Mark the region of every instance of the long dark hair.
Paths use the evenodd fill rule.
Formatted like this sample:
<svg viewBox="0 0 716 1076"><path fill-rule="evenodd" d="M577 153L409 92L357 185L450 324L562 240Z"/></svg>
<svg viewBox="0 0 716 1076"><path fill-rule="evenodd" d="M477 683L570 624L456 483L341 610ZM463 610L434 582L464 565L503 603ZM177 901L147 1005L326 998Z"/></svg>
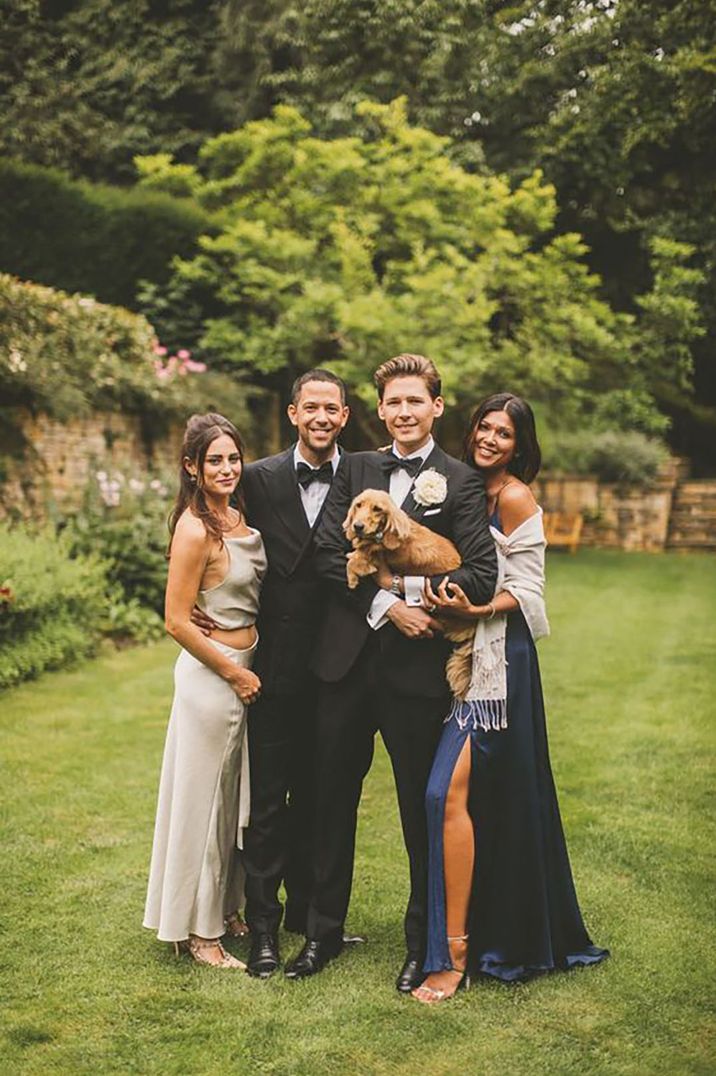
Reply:
<svg viewBox="0 0 716 1076"><path fill-rule="evenodd" d="M232 438L237 447L243 470L244 454L242 441L237 429L228 419L217 413L208 413L203 415L195 414L189 418L185 431L181 448L179 475L179 489L169 520L170 537L167 556L171 549L171 543L178 520L187 508L202 522L209 536L223 543L223 533L221 523L208 505L203 489L203 469L208 448L215 439L224 434ZM184 465L185 458L196 464L197 470L196 481L188 473ZM238 486L234 497L239 501L237 506L243 517L245 507Z"/></svg>
<svg viewBox="0 0 716 1076"><path fill-rule="evenodd" d="M463 444L463 460L471 466L476 467L474 460L475 435L481 421L488 413L496 411L506 411L515 426L516 451L507 468L508 472L527 484L531 483L539 472L541 461L541 452L537 438L534 415L530 406L522 397L509 393L499 393L490 396L480 402L472 416Z"/></svg>

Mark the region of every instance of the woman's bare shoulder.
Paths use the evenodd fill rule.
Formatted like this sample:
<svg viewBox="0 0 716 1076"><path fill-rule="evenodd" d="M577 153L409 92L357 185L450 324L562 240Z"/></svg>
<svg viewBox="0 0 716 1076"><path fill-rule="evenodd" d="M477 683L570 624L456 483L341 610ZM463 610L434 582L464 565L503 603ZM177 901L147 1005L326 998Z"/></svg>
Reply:
<svg viewBox="0 0 716 1076"><path fill-rule="evenodd" d="M180 548L188 550L208 550L211 545L211 539L202 521L187 508L178 519L175 528L172 543L172 547L176 545Z"/></svg>
<svg viewBox="0 0 716 1076"><path fill-rule="evenodd" d="M500 517L504 532L508 534L538 511L538 505L529 486L517 479L513 479L502 490L499 501L500 507Z"/></svg>

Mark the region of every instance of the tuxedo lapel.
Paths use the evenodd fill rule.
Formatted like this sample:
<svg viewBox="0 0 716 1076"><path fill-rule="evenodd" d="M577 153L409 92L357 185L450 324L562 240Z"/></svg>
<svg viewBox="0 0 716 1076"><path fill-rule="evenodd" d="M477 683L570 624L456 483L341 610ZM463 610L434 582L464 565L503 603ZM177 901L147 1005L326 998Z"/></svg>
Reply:
<svg viewBox="0 0 716 1076"><path fill-rule="evenodd" d="M306 515L300 498L293 457L293 446L276 461L276 468L271 481L266 483L266 492L275 513L290 533L295 536L297 545L302 548L305 541L309 539L311 533Z"/></svg>
<svg viewBox="0 0 716 1076"><path fill-rule="evenodd" d="M441 474L447 479L446 456L443 450L436 443L415 479L429 469L432 469ZM420 521L424 513L430 506L418 504L415 500L413 493L415 482L413 482L401 506L402 510L406 512L414 521Z"/></svg>
<svg viewBox="0 0 716 1076"><path fill-rule="evenodd" d="M324 501L312 528L308 528L308 522L300 498L297 482L294 481L299 502L299 507L306 525L305 533L302 532L302 544L291 570L293 573L297 569L303 559L310 550L312 539L320 522L327 502L330 496L330 489ZM345 461L345 453L341 450L338 465L334 479L338 474Z"/></svg>

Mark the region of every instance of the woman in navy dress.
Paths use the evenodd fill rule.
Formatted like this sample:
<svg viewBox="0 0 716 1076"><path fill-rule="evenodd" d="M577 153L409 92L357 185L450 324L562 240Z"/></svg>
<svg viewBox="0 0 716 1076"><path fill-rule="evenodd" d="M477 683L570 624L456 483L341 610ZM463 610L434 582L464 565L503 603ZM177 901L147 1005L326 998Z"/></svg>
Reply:
<svg viewBox="0 0 716 1076"><path fill-rule="evenodd" d="M432 1004L449 998L469 982L469 973L486 975L505 982L521 981L553 970L598 963L609 953L593 945L584 927L575 892L549 759L542 691L534 640L549 632L542 596L545 542L540 511L528 486L539 470L540 456L532 410L521 398L505 393L489 397L477 407L465 440L465 460L484 473L492 533L501 569L494 599L485 606L474 606L454 583L427 594L430 600L445 610L476 623L475 641L467 644L465 681L447 718L430 777L426 799L430 847L427 979L412 993L418 1000Z"/></svg>

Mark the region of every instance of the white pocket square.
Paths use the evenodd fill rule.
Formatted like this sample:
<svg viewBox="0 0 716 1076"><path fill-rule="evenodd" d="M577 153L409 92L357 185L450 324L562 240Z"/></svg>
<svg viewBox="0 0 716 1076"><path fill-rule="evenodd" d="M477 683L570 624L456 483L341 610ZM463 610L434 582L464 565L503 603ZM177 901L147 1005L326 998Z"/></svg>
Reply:
<svg viewBox="0 0 716 1076"><path fill-rule="evenodd" d="M426 510L423 514L423 518L428 516L432 516L440 513L442 508L434 508L436 509Z"/></svg>

